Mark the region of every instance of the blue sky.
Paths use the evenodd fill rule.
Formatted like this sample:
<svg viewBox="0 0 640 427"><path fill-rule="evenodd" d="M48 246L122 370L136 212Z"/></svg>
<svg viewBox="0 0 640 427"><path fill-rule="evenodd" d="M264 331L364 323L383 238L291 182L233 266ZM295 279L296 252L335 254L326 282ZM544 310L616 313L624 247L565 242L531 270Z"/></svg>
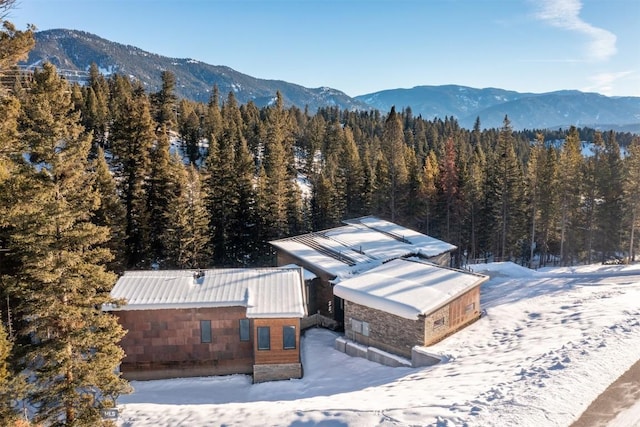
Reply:
<svg viewBox="0 0 640 427"><path fill-rule="evenodd" d="M214 65L224 65L257 78L282 80L311 88L326 86L341 90L353 96L389 89L428 85L456 84L478 88L491 87L537 93L567 89L596 92L612 96L640 96L640 0L630 0L265 0L19 0L7 18L23 30L29 22L41 30L59 28L84 30L109 40L132 45L147 51L171 57L196 59Z"/></svg>

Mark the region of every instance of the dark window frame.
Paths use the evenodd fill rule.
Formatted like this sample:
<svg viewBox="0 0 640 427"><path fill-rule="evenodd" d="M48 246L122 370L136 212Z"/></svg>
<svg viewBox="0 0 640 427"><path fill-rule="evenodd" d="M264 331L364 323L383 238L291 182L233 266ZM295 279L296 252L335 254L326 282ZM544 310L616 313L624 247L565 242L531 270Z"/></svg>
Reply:
<svg viewBox="0 0 640 427"><path fill-rule="evenodd" d="M245 342L250 341L250 320L248 319L240 319L239 322L239 338L241 342Z"/></svg>
<svg viewBox="0 0 640 427"><path fill-rule="evenodd" d="M211 343L212 341L212 337L213 337L211 325L211 320L200 320L200 333L201 343Z"/></svg>
<svg viewBox="0 0 640 427"><path fill-rule="evenodd" d="M296 341L296 327L293 325L284 325L283 328L283 350L294 350L297 348ZM291 346L291 339L294 340ZM293 333L293 336L290 334Z"/></svg>
<svg viewBox="0 0 640 427"><path fill-rule="evenodd" d="M271 350L270 330L270 326L258 326L257 329L257 349L260 351L266 351ZM265 337L267 341L265 346ZM264 333L266 330L266 338Z"/></svg>
<svg viewBox="0 0 640 427"><path fill-rule="evenodd" d="M443 317L436 319L433 324L434 329L440 328L444 326L445 326L445 318Z"/></svg>

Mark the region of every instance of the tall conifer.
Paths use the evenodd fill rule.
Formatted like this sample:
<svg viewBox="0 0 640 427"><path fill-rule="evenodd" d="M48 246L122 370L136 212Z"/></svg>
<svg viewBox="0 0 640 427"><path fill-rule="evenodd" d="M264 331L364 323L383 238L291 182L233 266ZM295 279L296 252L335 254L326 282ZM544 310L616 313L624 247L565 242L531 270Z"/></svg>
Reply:
<svg viewBox="0 0 640 427"><path fill-rule="evenodd" d="M559 163L559 176L558 174L560 221L560 261L564 264L572 262L577 250L577 239L579 220L579 213L580 195L582 191L581 166L582 162L581 145L578 129L572 126L569 131L566 137L560 154Z"/></svg>
<svg viewBox="0 0 640 427"><path fill-rule="evenodd" d="M99 197L94 188L88 162L90 139L79 125L79 114L73 112L68 85L58 77L54 66L45 64L42 71L35 72L32 86L24 105L21 130L28 147L31 170L12 218L11 249L20 263L17 285L12 291L20 302L20 312L23 316L21 335L29 338L22 347L25 368L31 373L28 399L36 410L36 419L51 425L98 425L102 422L100 409L115 405L115 398L127 389L127 385L115 370L124 354L117 344L125 333L113 316L101 311L101 305L112 302L109 292L115 281L115 275L106 271L104 265L112 256L103 245L108 239L108 229L91 223L91 217L99 205Z"/></svg>
<svg viewBox="0 0 640 427"><path fill-rule="evenodd" d="M148 98L142 90L132 88L128 81L117 77L114 81L114 87L111 92L114 118L110 140L113 156L113 163L119 185L119 190L125 206L126 216L126 256L127 268L149 266L152 258L150 251L150 239L148 201L148 189L151 159L150 158L151 148L155 140L154 123L151 117Z"/></svg>

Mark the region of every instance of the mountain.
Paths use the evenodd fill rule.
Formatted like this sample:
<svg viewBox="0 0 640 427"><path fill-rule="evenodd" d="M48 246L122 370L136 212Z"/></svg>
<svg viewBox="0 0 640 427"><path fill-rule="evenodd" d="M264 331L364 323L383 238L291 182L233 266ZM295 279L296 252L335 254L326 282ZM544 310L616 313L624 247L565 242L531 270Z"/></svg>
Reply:
<svg viewBox="0 0 640 427"><path fill-rule="evenodd" d="M343 110L370 109L367 105L348 96L341 91L325 87L311 89L284 81L260 79L243 74L225 66L214 66L192 59L184 59L170 58L144 51L136 47L112 42L87 32L63 29L54 29L35 33L36 44L23 66L37 66L45 62L50 62L68 74L74 71L86 72L94 62L104 74L119 73L139 79L151 93L157 91L162 87L161 71L171 71L176 77L176 94L180 97L202 102L208 102L213 85L217 85L222 96L226 99L226 94L233 91L238 103L254 102L259 107L267 105L275 99L276 92L280 91L286 106L296 105L302 109L308 106L310 112L315 113L320 106L336 106Z"/></svg>
<svg viewBox="0 0 640 427"><path fill-rule="evenodd" d="M640 133L640 97L609 97L598 94L575 91L560 91L540 94L522 93L496 88L479 89L457 85L419 86L409 89L391 89L352 98L339 90L326 87L312 89L283 81L259 79L236 71L228 67L211 65L192 59L170 58L147 52L133 46L112 42L83 31L55 29L35 33L36 45L22 66L37 66L45 61L51 62L68 75L78 73L85 76L91 63L96 63L104 74L117 72L139 79L151 93L161 89L161 71L171 71L176 77L176 94L181 97L207 103L213 86L217 85L223 98L232 90L239 103L253 102L259 107L271 104L279 90L287 106L295 105L301 109L307 107L312 114L320 107L334 106L344 110L366 110L377 109L384 113L394 106L399 110L410 106L413 114L429 119L455 117L462 127L471 129L479 116L481 128L498 128L502 126L504 117L508 116L514 129L550 129L567 128L572 125L607 130Z"/></svg>
<svg viewBox="0 0 640 427"><path fill-rule="evenodd" d="M355 97L380 111L388 111L394 104L398 110L410 106L413 114L429 118L451 116L456 117L461 127L473 128L476 118L480 118L481 128L500 128L506 114L514 129L549 129L566 128L572 125L600 129L612 129L620 131L640 132L640 97L609 97L595 93L586 93L578 91L561 91L538 94L517 92L493 88L478 89L463 86L448 85L444 86L419 86L409 89L393 89Z"/></svg>

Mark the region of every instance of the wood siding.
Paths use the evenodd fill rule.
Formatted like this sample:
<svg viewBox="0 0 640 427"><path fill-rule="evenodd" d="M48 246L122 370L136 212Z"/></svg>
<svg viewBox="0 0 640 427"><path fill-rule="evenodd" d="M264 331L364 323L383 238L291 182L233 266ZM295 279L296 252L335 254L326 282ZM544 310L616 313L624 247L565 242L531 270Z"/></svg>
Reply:
<svg viewBox="0 0 640 427"><path fill-rule="evenodd" d="M480 317L480 284L466 293L460 296L446 305L431 313L425 317L425 336L423 345L427 346L432 345L438 342L466 326L476 320ZM472 305L471 311L466 311L467 307Z"/></svg>
<svg viewBox="0 0 640 427"><path fill-rule="evenodd" d="M324 316L334 319L335 312L334 301L333 286L328 282L336 277L316 269L314 265L306 263L302 260L282 250L277 250L277 266L282 266L290 264L295 264L315 274L317 278L310 282L311 289L309 296L310 300L307 309L308 315L319 313Z"/></svg>
<svg viewBox="0 0 640 427"><path fill-rule="evenodd" d="M300 363L300 319L296 318L285 318L281 319L253 319L253 324L252 335L254 338L254 352L256 365L267 364L283 364ZM295 326L295 340L296 344L295 349L283 349L283 326ZM270 350L258 350L258 335L257 327L270 327Z"/></svg>

